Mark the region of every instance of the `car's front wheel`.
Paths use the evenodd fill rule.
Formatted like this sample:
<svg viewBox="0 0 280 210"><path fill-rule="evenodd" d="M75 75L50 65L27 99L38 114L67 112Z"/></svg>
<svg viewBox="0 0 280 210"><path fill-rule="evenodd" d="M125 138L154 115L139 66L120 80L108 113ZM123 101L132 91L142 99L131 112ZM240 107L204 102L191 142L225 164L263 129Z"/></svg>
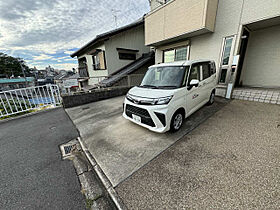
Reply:
<svg viewBox="0 0 280 210"><path fill-rule="evenodd" d="M179 130L182 126L184 119L184 114L182 112L178 112L178 111L173 115L170 126L170 130L171 132L175 132Z"/></svg>
<svg viewBox="0 0 280 210"><path fill-rule="evenodd" d="M215 99L215 93L213 90L212 92L209 99L208 104L208 105L212 105L214 103Z"/></svg>

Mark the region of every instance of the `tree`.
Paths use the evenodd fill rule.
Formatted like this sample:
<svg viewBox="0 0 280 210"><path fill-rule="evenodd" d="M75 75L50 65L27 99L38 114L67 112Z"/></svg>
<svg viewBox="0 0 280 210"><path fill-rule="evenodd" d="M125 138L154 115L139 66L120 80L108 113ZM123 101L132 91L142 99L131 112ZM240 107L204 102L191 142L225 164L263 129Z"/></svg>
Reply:
<svg viewBox="0 0 280 210"><path fill-rule="evenodd" d="M4 77L19 76L24 76L21 66L22 66L26 74L29 74L30 70L28 66L26 65L25 61L21 58L16 58L0 52L0 76Z"/></svg>

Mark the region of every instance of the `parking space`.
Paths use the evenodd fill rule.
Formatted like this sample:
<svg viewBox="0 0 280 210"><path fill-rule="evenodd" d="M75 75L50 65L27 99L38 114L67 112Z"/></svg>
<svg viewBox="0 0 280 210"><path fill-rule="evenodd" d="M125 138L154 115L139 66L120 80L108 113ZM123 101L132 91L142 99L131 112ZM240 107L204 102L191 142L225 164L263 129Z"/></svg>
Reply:
<svg viewBox="0 0 280 210"><path fill-rule="evenodd" d="M280 203L279 197L280 193L280 124L280 106L276 105L238 100L234 100L227 105L174 144L158 157L151 161L123 182L117 186L116 190L128 209L279 209Z"/></svg>
<svg viewBox="0 0 280 210"><path fill-rule="evenodd" d="M146 164L173 144L179 139L203 122L228 103L227 100L221 98L217 98L215 103L211 106L206 106L201 109L188 118L179 132L175 133L168 133L162 134L154 133L127 120L122 117L122 104L125 97L118 97L109 99L72 108L66 110L72 120L80 132L81 136L87 145L90 151L113 185L116 186L140 168Z"/></svg>

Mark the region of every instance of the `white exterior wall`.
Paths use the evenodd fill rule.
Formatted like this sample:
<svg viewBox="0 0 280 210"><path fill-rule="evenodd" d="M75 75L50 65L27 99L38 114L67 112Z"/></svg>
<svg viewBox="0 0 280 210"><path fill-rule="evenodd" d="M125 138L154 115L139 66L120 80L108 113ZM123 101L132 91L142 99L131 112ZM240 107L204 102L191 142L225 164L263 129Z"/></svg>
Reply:
<svg viewBox="0 0 280 210"><path fill-rule="evenodd" d="M217 67L220 67L220 62L223 44L223 38L234 35L236 36L238 32L240 27L239 22L241 14L242 0L219 0L217 15L216 19L215 32L204 35L191 38L190 59L210 59L215 60Z"/></svg>
<svg viewBox="0 0 280 210"><path fill-rule="evenodd" d="M98 78L95 77L104 77L108 76L108 70L94 70L93 66L93 62L92 55L90 55L84 54L86 55L79 56L78 59L83 58L81 57L86 57L88 70L89 76L90 77L88 83L88 85L93 85L97 83L98 83ZM105 46L104 44L99 46L95 48L98 49L100 49L105 51L105 53L106 55Z"/></svg>
<svg viewBox="0 0 280 210"><path fill-rule="evenodd" d="M149 47L145 46L144 35L144 27L142 24L141 26L131 29L116 35L110 38L109 40L105 41L105 46L106 50L105 53L107 66L108 74L111 74L116 71L132 62L134 61L132 60L120 60L117 48L121 48L139 50L137 54L137 58L141 57L143 53L147 53L151 50L150 49Z"/></svg>
<svg viewBox="0 0 280 210"><path fill-rule="evenodd" d="M233 35L237 35L239 28L239 23L241 12L242 4L242 0L219 0L215 28L215 32L193 37L185 40L183 42L190 40L190 60L197 59L212 59L216 61L216 64L219 64L220 58L220 53L222 46L223 42L223 38L229 36ZM161 62L162 60L162 55L158 55L156 58L156 63ZM160 51L158 54L162 54ZM165 47L160 47L163 48Z"/></svg>
<svg viewBox="0 0 280 210"><path fill-rule="evenodd" d="M265 19L272 18L270 17L280 16L280 1L278 0L244 0L244 4L243 9L242 18L241 20L242 24L246 24L260 20Z"/></svg>
<svg viewBox="0 0 280 210"><path fill-rule="evenodd" d="M280 25L252 32L251 32L247 49L245 58L242 72L241 77L242 84L246 86L267 87L280 87Z"/></svg>

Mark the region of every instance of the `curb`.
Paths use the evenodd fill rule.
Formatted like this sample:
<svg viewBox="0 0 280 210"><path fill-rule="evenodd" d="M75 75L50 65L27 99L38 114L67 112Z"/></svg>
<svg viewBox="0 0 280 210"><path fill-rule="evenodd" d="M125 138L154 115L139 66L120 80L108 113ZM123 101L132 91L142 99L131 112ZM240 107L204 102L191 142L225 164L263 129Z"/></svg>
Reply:
<svg viewBox="0 0 280 210"><path fill-rule="evenodd" d="M77 139L80 144L82 149L86 156L93 168L98 177L101 181L110 197L117 208L117 209L122 210L127 210L127 208L124 204L119 196L113 187L110 181L104 173L91 154L88 149L85 145L81 139L81 137L77 137Z"/></svg>

